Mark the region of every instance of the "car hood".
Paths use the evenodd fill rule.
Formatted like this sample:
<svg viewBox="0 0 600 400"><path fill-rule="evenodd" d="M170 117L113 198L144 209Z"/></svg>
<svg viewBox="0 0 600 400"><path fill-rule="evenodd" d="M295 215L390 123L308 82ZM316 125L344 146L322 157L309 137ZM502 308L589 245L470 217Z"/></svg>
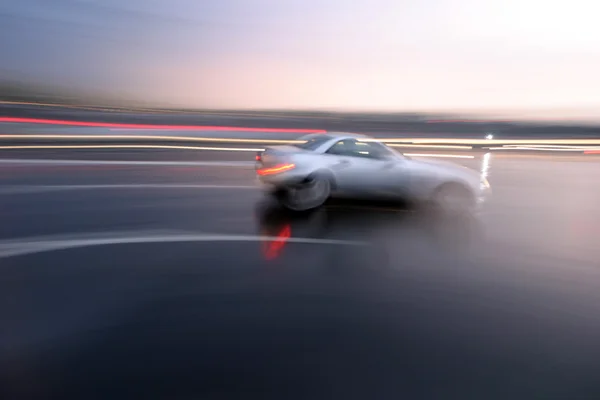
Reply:
<svg viewBox="0 0 600 400"><path fill-rule="evenodd" d="M468 180L479 181L480 177L479 172L467 167L451 162L441 160L425 159L410 159L411 168L424 171L434 171L440 173L456 175Z"/></svg>

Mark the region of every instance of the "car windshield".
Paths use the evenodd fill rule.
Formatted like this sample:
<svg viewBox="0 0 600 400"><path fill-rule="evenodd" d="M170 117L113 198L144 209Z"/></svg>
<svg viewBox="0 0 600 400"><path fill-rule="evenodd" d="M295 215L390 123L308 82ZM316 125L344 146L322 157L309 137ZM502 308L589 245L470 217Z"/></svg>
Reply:
<svg viewBox="0 0 600 400"><path fill-rule="evenodd" d="M368 141L371 148L371 152L375 153L376 151L381 157L386 156L396 156L407 157L403 153L392 147L391 147L385 143L371 140Z"/></svg>
<svg viewBox="0 0 600 400"><path fill-rule="evenodd" d="M306 150L313 151L332 138L330 136L322 134L313 134L311 135L303 136L298 139L301 143L297 143L293 146Z"/></svg>

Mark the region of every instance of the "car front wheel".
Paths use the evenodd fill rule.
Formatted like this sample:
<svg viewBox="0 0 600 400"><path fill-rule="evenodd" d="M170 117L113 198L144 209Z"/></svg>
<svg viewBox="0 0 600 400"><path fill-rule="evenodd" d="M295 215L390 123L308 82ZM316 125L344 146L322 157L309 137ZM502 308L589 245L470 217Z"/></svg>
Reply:
<svg viewBox="0 0 600 400"><path fill-rule="evenodd" d="M438 189L435 194L433 199L435 207L439 210L445 213L458 213L471 212L475 205L474 198L471 192L464 186L457 184L445 184Z"/></svg>

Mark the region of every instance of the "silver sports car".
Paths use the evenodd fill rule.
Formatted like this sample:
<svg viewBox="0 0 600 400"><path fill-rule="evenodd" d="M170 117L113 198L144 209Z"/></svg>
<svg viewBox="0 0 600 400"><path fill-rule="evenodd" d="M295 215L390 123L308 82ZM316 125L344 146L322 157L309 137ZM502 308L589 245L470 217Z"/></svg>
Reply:
<svg viewBox="0 0 600 400"><path fill-rule="evenodd" d="M382 143L364 135L340 133L311 134L300 138L296 144L270 147L256 155L256 172L260 181L270 187L282 205L290 209L300 211L320 207L331 195L356 198L401 199L421 203L432 204L447 211L468 211L476 209L485 199L490 191L490 184L475 171L455 164L429 160L417 160L404 156Z"/></svg>

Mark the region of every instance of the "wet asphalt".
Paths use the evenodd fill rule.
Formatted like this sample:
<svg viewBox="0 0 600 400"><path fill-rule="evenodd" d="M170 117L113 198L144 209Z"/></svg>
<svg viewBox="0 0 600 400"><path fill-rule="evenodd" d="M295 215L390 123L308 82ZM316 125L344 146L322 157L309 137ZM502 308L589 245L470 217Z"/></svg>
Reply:
<svg viewBox="0 0 600 400"><path fill-rule="evenodd" d="M223 166L220 161L252 162L252 155L178 151L111 153L37 151L0 159L173 161L172 165L23 163L0 164L0 398L157 398L161 399L262 398L567 399L600 398L600 249L597 244L600 222L600 168L596 158L492 157L485 166L494 196L481 213L473 216L438 216L395 205L334 201L319 211L300 215L282 211L257 187L251 165ZM459 161L480 171L483 158ZM203 165L178 165L184 161L199 161Z"/></svg>

